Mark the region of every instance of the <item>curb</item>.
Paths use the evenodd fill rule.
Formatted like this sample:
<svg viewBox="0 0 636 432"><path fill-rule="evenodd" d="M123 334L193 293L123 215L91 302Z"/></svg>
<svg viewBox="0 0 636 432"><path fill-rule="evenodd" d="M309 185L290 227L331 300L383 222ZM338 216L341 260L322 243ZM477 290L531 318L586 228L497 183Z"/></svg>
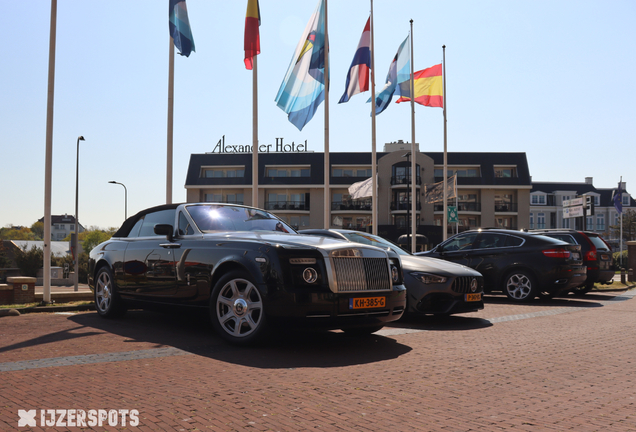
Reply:
<svg viewBox="0 0 636 432"><path fill-rule="evenodd" d="M52 305L28 307L15 309L10 309L18 312L18 314L35 313L40 313L71 312L90 311L95 309L94 302L86 305L68 306L61 305L59 306Z"/></svg>

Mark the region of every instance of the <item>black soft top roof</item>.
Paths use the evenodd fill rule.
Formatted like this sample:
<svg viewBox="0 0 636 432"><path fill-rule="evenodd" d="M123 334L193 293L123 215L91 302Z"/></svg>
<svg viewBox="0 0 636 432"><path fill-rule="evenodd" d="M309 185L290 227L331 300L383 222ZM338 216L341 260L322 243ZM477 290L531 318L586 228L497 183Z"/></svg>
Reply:
<svg viewBox="0 0 636 432"><path fill-rule="evenodd" d="M147 214L158 211L172 209L176 209L180 204L165 204L153 207L141 211L127 219L124 222L121 226L113 236L114 237L127 237L131 230L138 220Z"/></svg>

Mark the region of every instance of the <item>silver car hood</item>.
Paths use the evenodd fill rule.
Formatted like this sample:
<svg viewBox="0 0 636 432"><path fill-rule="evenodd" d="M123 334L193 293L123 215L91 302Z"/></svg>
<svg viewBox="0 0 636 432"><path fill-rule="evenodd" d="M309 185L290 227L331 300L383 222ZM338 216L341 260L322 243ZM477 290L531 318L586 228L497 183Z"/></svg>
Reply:
<svg viewBox="0 0 636 432"><path fill-rule="evenodd" d="M431 273L444 276L481 276L481 274L475 270L465 266L439 259L422 256L400 255L403 267L405 272L419 271Z"/></svg>

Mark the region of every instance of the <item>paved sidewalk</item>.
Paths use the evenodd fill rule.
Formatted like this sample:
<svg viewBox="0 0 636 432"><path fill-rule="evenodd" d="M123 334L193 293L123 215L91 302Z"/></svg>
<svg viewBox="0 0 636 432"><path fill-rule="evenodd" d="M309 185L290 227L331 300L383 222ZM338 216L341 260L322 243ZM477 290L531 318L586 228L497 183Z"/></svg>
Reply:
<svg viewBox="0 0 636 432"><path fill-rule="evenodd" d="M367 338L351 338L340 332L288 333L262 348L230 347L214 334L204 316L131 311L121 319L103 320L93 312L68 315L35 314L0 319L0 430L18 430L19 410L37 410L36 421L41 421L40 410L71 409L86 411L137 410L139 423L123 425L88 428L97 430L182 431L201 430L226 431L301 430L358 431L632 431L636 430L636 309L635 291L592 293L580 299L573 297L523 305L512 304L502 296L488 297L484 311L445 318L418 318L394 324ZM47 430L68 430L62 425Z"/></svg>

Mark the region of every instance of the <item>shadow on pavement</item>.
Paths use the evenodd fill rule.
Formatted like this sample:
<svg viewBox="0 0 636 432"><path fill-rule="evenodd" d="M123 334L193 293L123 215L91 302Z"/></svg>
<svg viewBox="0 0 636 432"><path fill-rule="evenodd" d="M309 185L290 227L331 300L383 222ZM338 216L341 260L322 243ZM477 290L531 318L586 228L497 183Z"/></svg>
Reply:
<svg viewBox="0 0 636 432"><path fill-rule="evenodd" d="M518 306L541 307L570 307L574 308L587 307L591 308L604 306L600 302L613 299L616 296L599 295L589 294L585 296L581 297L570 295L566 297L558 297L547 299L536 298L532 301L520 302L510 300L504 295L488 294L484 296L484 303L487 304L514 305Z"/></svg>
<svg viewBox="0 0 636 432"><path fill-rule="evenodd" d="M474 317L468 317L460 315L451 315L449 316L408 316L395 323L388 324L393 328L403 328L423 330L434 331L449 331L472 330L486 328L493 325L491 322L485 319Z"/></svg>
<svg viewBox="0 0 636 432"><path fill-rule="evenodd" d="M396 358L409 352L412 348L380 335L374 335L353 337L340 332L324 331L296 331L281 329L275 332L271 339L261 346L251 347L236 347L228 344L215 334L206 314L179 311L166 313L136 310L131 310L123 317L116 319L103 319L95 313L76 314L68 319L83 326L92 328L124 337L124 342L143 342L152 344L151 348L170 346L194 354L230 363L260 368L338 367L377 362Z"/></svg>

